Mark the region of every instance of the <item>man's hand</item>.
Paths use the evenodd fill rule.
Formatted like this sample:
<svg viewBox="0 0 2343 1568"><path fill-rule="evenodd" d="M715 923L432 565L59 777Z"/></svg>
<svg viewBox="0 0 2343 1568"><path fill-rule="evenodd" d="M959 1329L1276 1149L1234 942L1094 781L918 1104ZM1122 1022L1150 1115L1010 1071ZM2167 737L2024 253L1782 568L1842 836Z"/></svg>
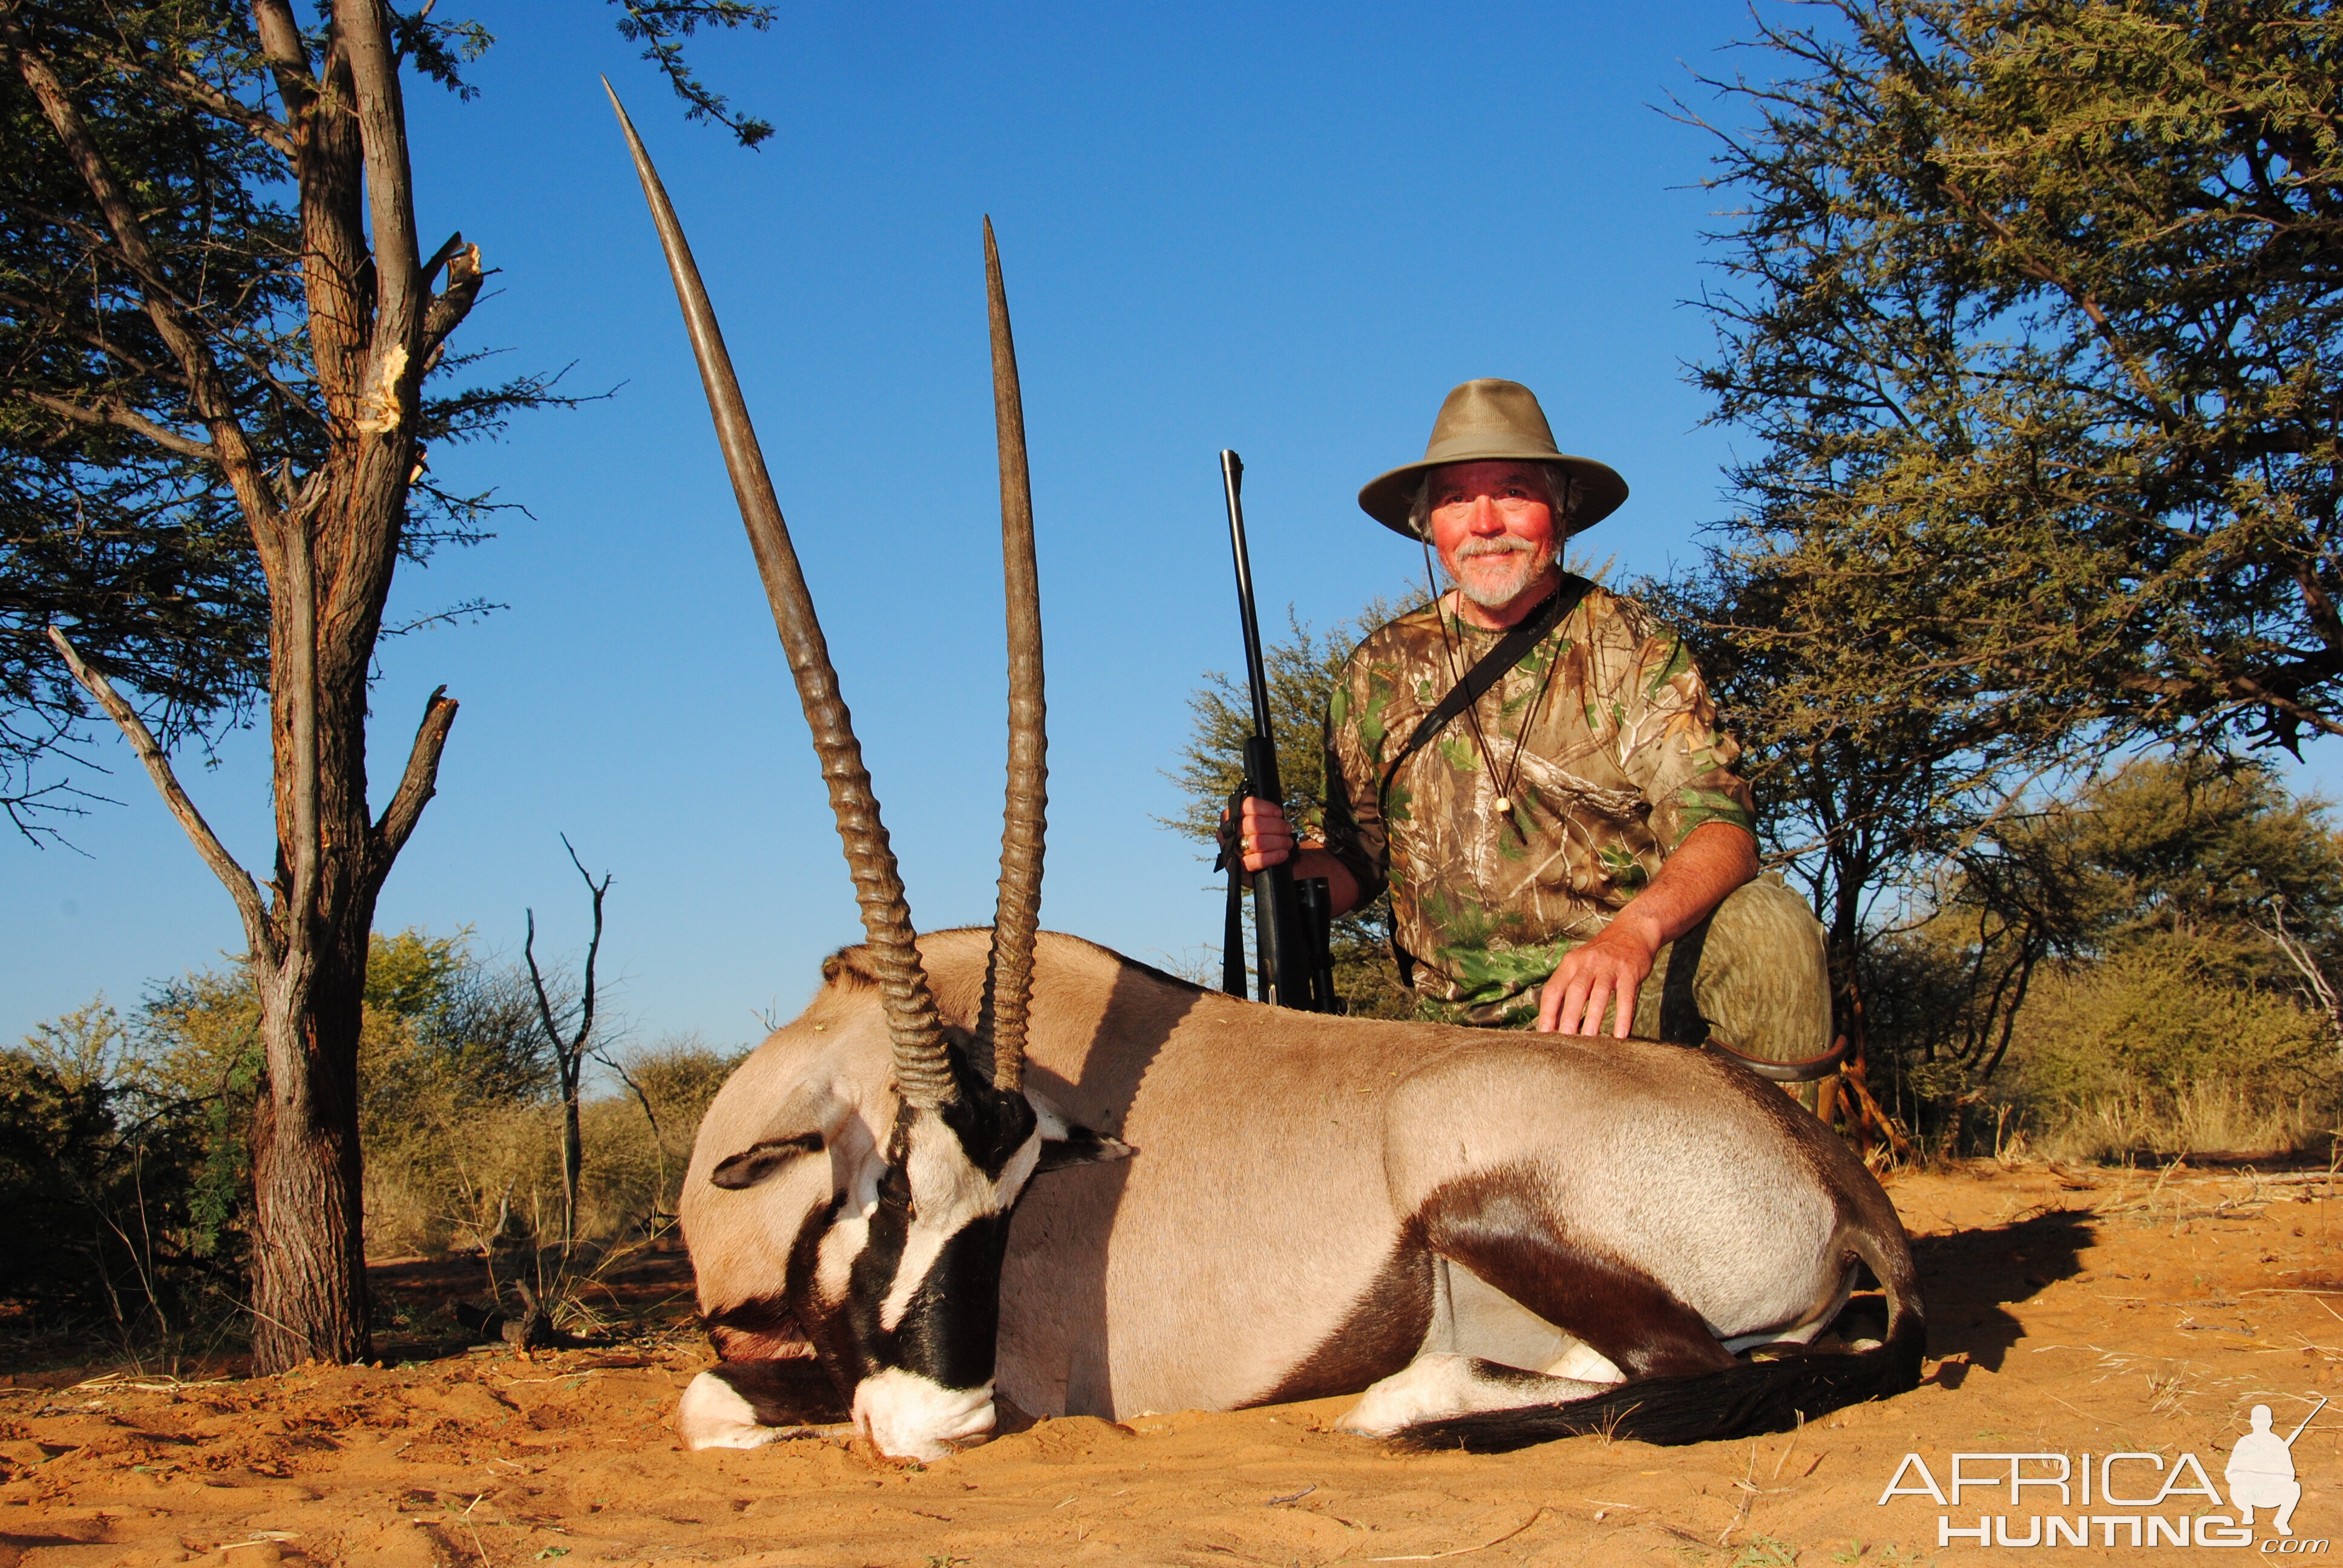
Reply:
<svg viewBox="0 0 2343 1568"><path fill-rule="evenodd" d="M1542 990L1537 1028L1542 1030L1590 1034L1599 1029L1606 1005L1615 1007L1614 1036L1624 1039L1631 1034L1638 990L1649 974L1658 950L1706 919L1730 892L1755 877L1759 869L1753 838L1740 827L1711 821L1694 829L1665 861L1657 876L1595 937L1566 955Z"/></svg>
<svg viewBox="0 0 2343 1568"><path fill-rule="evenodd" d="M1652 970L1654 959L1663 940L1655 928L1624 911L1594 938L1569 952L1543 988L1537 1029L1568 1034L1592 1034L1598 1030L1606 1007L1615 1003L1614 1037L1624 1039L1631 1034L1639 989Z"/></svg>
<svg viewBox="0 0 2343 1568"><path fill-rule="evenodd" d="M1291 860L1294 876L1325 879L1334 916L1346 913L1360 903L1360 885L1353 873L1321 844L1298 841L1292 829L1278 804L1249 797L1242 803L1242 868L1249 875ZM1223 847L1230 837L1227 813L1224 809L1222 819Z"/></svg>
<svg viewBox="0 0 2343 1568"><path fill-rule="evenodd" d="M1288 861L1295 849L1295 838L1292 828L1278 804L1250 797L1243 799L1242 822L1243 869L1250 874ZM1222 819L1225 825L1227 814L1224 809Z"/></svg>

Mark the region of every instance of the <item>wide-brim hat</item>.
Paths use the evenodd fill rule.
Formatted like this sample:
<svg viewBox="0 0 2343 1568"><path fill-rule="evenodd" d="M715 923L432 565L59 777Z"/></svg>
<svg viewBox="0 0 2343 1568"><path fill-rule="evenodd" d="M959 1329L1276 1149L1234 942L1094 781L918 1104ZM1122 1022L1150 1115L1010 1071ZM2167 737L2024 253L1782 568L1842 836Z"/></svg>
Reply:
<svg viewBox="0 0 2343 1568"><path fill-rule="evenodd" d="M1423 458L1379 476L1361 489L1358 499L1363 510L1383 525L1412 538L1420 537L1409 522L1421 477L1434 467L1490 460L1527 460L1556 466L1567 470L1578 482L1578 501L1558 537L1568 537L1593 526L1623 505L1630 491L1618 472L1600 461L1559 452L1535 395L1520 383L1496 378L1479 378L1460 385L1448 394L1435 420Z"/></svg>

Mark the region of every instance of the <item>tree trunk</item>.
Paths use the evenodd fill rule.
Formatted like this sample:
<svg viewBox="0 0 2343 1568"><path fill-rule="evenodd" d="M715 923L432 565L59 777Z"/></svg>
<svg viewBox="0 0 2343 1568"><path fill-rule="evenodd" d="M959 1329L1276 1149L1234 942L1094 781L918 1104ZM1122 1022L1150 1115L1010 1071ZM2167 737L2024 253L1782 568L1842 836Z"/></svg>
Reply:
<svg viewBox="0 0 2343 1568"><path fill-rule="evenodd" d="M582 1150L579 1112L579 1096L577 1070L565 1069L563 1143L564 1218L563 1255L565 1265L569 1261L575 1245L578 1201L582 1170Z"/></svg>
<svg viewBox="0 0 2343 1568"><path fill-rule="evenodd" d="M257 977L266 1076L254 1124L256 1371L275 1372L308 1359L347 1362L370 1354L369 1299L364 1262L362 1152L358 1127L358 1056L370 931L380 873L366 803L365 673L374 631L371 607L358 607L354 624L320 626L306 612L315 541L296 538L281 578L274 578L271 707L279 855L273 890L279 957ZM404 498L352 493L337 483L317 512L345 528L323 532L329 549L353 531L387 531L383 512Z"/></svg>
<svg viewBox="0 0 2343 1568"><path fill-rule="evenodd" d="M282 978L262 978L260 1033L267 1069L252 1126L254 1198L254 1369L272 1372L311 1360L346 1364L370 1357L369 1300L364 1263L360 1150L356 1123L356 1014L331 1020L311 1001L286 995Z"/></svg>

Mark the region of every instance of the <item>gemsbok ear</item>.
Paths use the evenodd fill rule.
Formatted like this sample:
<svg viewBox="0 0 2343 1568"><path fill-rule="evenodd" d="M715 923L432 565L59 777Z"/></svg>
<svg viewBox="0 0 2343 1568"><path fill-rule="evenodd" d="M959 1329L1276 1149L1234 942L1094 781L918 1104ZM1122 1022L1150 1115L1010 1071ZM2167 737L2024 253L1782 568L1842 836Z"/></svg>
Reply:
<svg viewBox="0 0 2343 1568"><path fill-rule="evenodd" d="M1129 1158L1136 1152L1134 1148L1118 1140L1078 1125L1069 1125L1061 1135L1045 1138L1035 1171L1036 1174L1088 1163L1108 1162Z"/></svg>
<svg viewBox="0 0 2343 1568"><path fill-rule="evenodd" d="M1130 1157L1137 1151L1125 1142L1073 1122L1048 1099L1028 1088L1023 1091L1036 1116L1037 1129L1043 1141L1035 1174L1087 1163L1115 1161Z"/></svg>
<svg viewBox="0 0 2343 1568"><path fill-rule="evenodd" d="M757 1185L800 1157L823 1151L843 1108L833 1095L810 1084L800 1084L787 1099L752 1144L719 1162L709 1174L709 1183L722 1190L739 1191Z"/></svg>
<svg viewBox="0 0 2343 1568"><path fill-rule="evenodd" d="M753 1187L800 1156L821 1151L825 1142L819 1130L779 1139L764 1140L720 1161L710 1173L709 1183L720 1189L737 1191Z"/></svg>

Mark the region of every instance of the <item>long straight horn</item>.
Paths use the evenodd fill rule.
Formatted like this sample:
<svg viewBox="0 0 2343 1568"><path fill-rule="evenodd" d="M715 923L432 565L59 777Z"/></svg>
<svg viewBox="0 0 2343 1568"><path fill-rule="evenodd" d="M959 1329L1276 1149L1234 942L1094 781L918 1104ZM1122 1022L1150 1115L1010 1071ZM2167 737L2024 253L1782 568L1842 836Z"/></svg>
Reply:
<svg viewBox="0 0 2343 1568"><path fill-rule="evenodd" d="M1001 1090L1016 1090L1021 1080L1042 870L1046 806L1046 738L1042 644L1027 449L1020 386L1001 270L990 217L985 218L984 237L1000 473L1009 659L1009 758L1001 877L985 997L977 1030L979 1058L990 1047L993 1081Z"/></svg>
<svg viewBox="0 0 2343 1568"><path fill-rule="evenodd" d="M807 588L719 327L684 235L655 169L615 93L611 94L671 272L738 504L807 718L853 881L893 1045L895 1074L902 1095L916 1105L942 1106L958 1098L941 1024L917 949L902 882Z"/></svg>

